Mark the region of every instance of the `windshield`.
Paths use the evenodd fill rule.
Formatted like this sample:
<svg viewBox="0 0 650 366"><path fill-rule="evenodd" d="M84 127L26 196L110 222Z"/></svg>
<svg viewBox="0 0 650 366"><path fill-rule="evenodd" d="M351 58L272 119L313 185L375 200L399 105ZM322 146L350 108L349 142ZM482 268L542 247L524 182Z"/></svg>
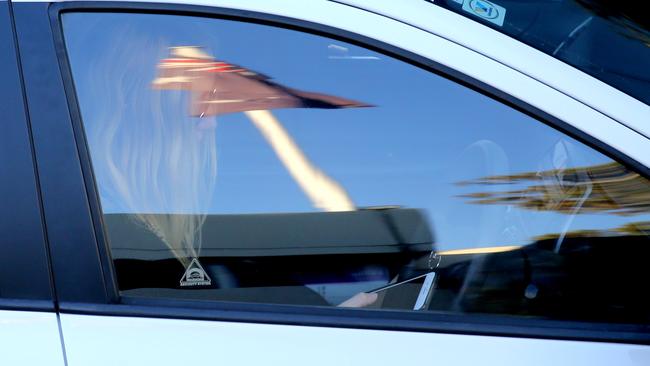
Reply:
<svg viewBox="0 0 650 366"><path fill-rule="evenodd" d="M607 83L645 103L650 105L650 18L644 8L645 2L628 0L623 1L603 0L497 0L493 1L479 0L429 0L438 5L480 22L561 60Z"/></svg>

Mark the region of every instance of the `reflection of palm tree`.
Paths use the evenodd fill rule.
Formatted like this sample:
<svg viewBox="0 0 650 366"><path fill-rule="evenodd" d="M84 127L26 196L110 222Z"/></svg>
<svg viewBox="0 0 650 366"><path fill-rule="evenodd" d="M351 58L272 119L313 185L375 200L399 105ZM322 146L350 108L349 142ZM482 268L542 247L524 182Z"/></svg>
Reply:
<svg viewBox="0 0 650 366"><path fill-rule="evenodd" d="M539 172L530 172L511 175L492 176L456 183L463 186L478 185L498 185L509 186L522 184L526 187L493 192L478 192L460 195L476 204L502 204L515 205L521 208L540 211L553 211L563 213L609 213L619 215L634 215L650 212L650 183L647 179L617 163L613 162L605 164L559 170L551 170ZM585 200L585 195L590 188L591 192Z"/></svg>
<svg viewBox="0 0 650 366"><path fill-rule="evenodd" d="M560 233L553 233L541 235L534 238L535 241L554 240L562 236L566 238L589 238L602 237L625 236L646 236L650 235L650 221L643 221L639 222L634 222L628 223L616 228L601 230L576 230L568 232L563 235Z"/></svg>

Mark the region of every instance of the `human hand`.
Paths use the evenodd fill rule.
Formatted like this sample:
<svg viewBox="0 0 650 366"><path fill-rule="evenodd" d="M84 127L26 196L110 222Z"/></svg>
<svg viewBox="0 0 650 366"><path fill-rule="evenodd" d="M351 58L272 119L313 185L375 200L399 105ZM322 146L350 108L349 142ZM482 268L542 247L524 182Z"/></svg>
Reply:
<svg viewBox="0 0 650 366"><path fill-rule="evenodd" d="M350 307L355 308L364 307L372 304L376 301L378 297L378 293L366 293L362 292L355 295L349 299L338 305L338 307Z"/></svg>

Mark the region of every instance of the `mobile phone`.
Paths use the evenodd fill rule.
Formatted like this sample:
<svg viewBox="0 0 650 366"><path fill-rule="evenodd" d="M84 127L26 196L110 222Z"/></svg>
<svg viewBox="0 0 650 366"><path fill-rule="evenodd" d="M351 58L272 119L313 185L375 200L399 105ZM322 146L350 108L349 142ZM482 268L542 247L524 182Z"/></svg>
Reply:
<svg viewBox="0 0 650 366"><path fill-rule="evenodd" d="M435 274L435 272L428 272L423 274L413 277L397 282L393 283L380 287L374 289L369 291L366 291L366 293L377 293L406 283L425 277L431 273Z"/></svg>

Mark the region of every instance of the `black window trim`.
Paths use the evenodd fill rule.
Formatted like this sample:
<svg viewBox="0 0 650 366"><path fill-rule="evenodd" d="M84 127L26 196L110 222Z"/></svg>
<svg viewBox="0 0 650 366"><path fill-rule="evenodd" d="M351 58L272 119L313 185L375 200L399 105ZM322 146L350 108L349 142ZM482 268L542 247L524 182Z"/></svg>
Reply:
<svg viewBox="0 0 650 366"><path fill-rule="evenodd" d="M23 281L13 281L9 278L12 289L21 287L27 296L19 297L0 287L0 310L31 311L54 313L56 309L53 276L50 264L50 255L46 234L38 172L36 166L34 147L19 49L19 44L15 24L12 2L7 0L0 0L0 35L9 42L3 56L0 60L0 65L3 69L0 90L5 97L11 94L8 99L3 99L0 103L6 103L3 117L8 119L0 143L4 144L13 139L19 139L22 150L11 152L18 155L13 163L17 166L8 169L8 174L14 174L18 172L2 190L2 194L25 195L30 194L34 200L33 211L27 213L22 206L18 210L19 214L9 205L2 207L3 211L2 219L12 215L24 229L32 234L31 239L19 234L18 238L12 228L4 227L2 232L4 244L0 246L0 263L3 267L2 275L19 273L28 277L28 285ZM25 266L29 262L41 268L33 272L25 273ZM10 251L8 246L21 246L20 250ZM24 191L16 190L23 185ZM25 182L30 177L33 182ZM22 170L17 172L18 165Z"/></svg>
<svg viewBox="0 0 650 366"><path fill-rule="evenodd" d="M18 47L24 94L26 103L39 187L43 224L49 249L49 263L54 284L54 309L58 309L58 301L107 302L107 292L104 287L102 270L99 257L86 189L82 173L77 143L75 138L58 59L55 50L48 14L49 3L13 3L13 23Z"/></svg>
<svg viewBox="0 0 650 366"><path fill-rule="evenodd" d="M49 5L49 18L64 86L73 127L96 235L96 244L100 254L105 283L96 283L108 291L105 303L60 300L59 308L62 313L97 315L192 319L370 329L486 335L498 336L650 344L650 325L571 322L497 315L422 313L385 310L367 310L211 301L198 301L121 297L118 292L111 257L103 227L102 212L78 105L62 32L61 14L68 12L108 12L182 15L233 20L273 26L305 32L344 41L382 53L441 76L486 95L582 142L598 151L614 158L619 162L646 177L650 177L649 168L572 126L497 89L423 57L370 38L324 25L277 15L234 9L183 4L100 1L53 3ZM74 286L74 283L57 283L58 286Z"/></svg>
<svg viewBox="0 0 650 366"><path fill-rule="evenodd" d="M53 313L56 311L54 300L19 299L7 298L0 298L0 310L28 311L48 312Z"/></svg>

